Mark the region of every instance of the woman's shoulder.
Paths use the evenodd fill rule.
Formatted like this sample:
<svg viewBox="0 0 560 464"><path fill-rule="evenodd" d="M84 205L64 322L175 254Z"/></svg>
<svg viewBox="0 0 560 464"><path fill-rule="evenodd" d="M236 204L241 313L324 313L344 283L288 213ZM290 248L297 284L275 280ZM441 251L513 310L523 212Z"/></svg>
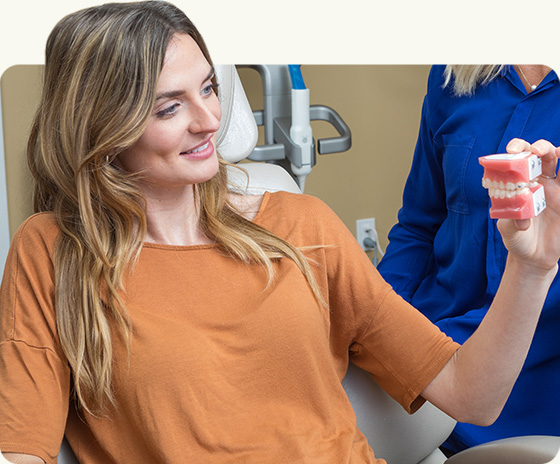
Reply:
<svg viewBox="0 0 560 464"><path fill-rule="evenodd" d="M59 231L56 219L55 214L51 212L39 212L41 213L36 213L30 216L22 223L18 229L18 231L36 232L42 232L44 233L55 232Z"/></svg>
<svg viewBox="0 0 560 464"><path fill-rule="evenodd" d="M446 83L447 78L445 72L446 66L442 65L435 65L431 67L427 80L427 90L425 104L431 108L438 107L452 101L457 100L457 97L453 95L452 89L453 87L453 76L450 76L449 82Z"/></svg>
<svg viewBox="0 0 560 464"><path fill-rule="evenodd" d="M309 195L279 191L265 194L258 214L255 219L256 223L281 236L294 238L294 240L313 241L319 237L329 236L341 227L341 222L328 205L319 198Z"/></svg>
<svg viewBox="0 0 560 464"><path fill-rule="evenodd" d="M333 213L327 204L317 197L311 195L294 193L282 191L272 193L268 193L264 196L258 216L264 214L288 216L311 218Z"/></svg>
<svg viewBox="0 0 560 464"><path fill-rule="evenodd" d="M20 225L15 234L13 239L13 243L22 243L26 245L42 243L47 245L50 249L60 232L54 213L48 212L42 212L34 214L28 218Z"/></svg>
<svg viewBox="0 0 560 464"><path fill-rule="evenodd" d="M428 89L435 88L441 88L445 82L445 73L446 65L433 65L430 69L428 77Z"/></svg>

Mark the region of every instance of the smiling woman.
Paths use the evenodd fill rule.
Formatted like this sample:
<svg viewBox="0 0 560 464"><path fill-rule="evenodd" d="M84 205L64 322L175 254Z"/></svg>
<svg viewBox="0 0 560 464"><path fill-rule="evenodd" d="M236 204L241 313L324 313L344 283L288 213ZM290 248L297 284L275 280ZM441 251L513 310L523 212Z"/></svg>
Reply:
<svg viewBox="0 0 560 464"><path fill-rule="evenodd" d="M42 388L57 411L43 427L38 419L36 427L62 436L65 408L57 410L69 390L83 412L90 414L102 414L114 403L113 368L115 342L127 345L122 361L126 362L133 322L128 311L129 302L122 299L123 277L138 260L145 242L187 246L216 243L224 253L246 262L263 264L272 278L272 258L287 257L297 263L316 298L322 299L308 264L298 248L250 221L262 198L239 202L227 190L226 164L215 151L214 135L219 126L220 112L212 63L205 45L196 28L180 10L166 2L150 1L137 3L109 4L78 11L59 22L47 41L44 89L28 143L29 164L35 180L34 211L50 213L46 216L37 216L21 227L22 231L46 218L51 234L47 260L54 262L48 308L49 332L57 334L55 340L29 339L22 334L16 337L51 353L64 362L57 368L56 395L44 381ZM57 453L56 436L53 442L38 431L39 440L21 447L49 461ZM3 292L2 317L8 318L21 312ZM2 323L1 340L12 346L16 331ZM0 423L13 426L10 410L1 405ZM24 439L19 435L1 448L9 450ZM236 205L243 203L251 212L238 211ZM8 440L8 434L1 432L2 440Z"/></svg>
<svg viewBox="0 0 560 464"><path fill-rule="evenodd" d="M188 220L196 216L193 185L206 182L217 174L219 167L218 156L215 150L216 133L220 125L221 110L213 82L214 74L212 67L193 38L186 34L177 34L171 40L167 48L161 73L157 84L155 105L144 132L132 146L121 152L115 158L114 163L128 173L140 173L139 186L147 205L147 228L146 241L179 245L210 243L211 239L200 230L196 221ZM188 231L184 225L190 225Z"/></svg>

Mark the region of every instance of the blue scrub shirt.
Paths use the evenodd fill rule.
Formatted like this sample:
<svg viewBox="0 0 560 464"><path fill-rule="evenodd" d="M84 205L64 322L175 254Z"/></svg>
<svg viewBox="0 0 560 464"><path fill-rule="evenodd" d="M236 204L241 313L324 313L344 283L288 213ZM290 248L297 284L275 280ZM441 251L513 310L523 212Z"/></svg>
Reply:
<svg viewBox="0 0 560 464"><path fill-rule="evenodd" d="M474 332L488 310L498 287L504 269L507 254L494 220L489 218L490 201L487 190L482 187L483 168L478 161L479 157L496 153L505 153L507 142L516 137L532 142L545 138L556 146L560 145L560 85L556 73L552 70L532 93L527 94L522 82L512 66L507 66L499 76L486 85L479 85L472 96L457 97L452 92L451 84L442 89L444 66L434 66L430 71L427 94L423 103L421 123L411 171L407 180L398 221L389 234L390 243L378 269L397 292L410 302L457 342L462 343ZM445 446L456 451L482 443L506 437L537 434L560 435L560 409L557 404L560 393L560 283L558 275L551 287L527 360L500 418L490 428L459 423Z"/></svg>

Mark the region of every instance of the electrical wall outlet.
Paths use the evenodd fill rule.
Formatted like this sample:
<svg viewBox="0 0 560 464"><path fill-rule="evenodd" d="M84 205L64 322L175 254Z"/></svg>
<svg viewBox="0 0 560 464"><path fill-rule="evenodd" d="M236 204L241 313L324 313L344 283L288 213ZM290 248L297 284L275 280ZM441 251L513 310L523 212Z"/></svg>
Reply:
<svg viewBox="0 0 560 464"><path fill-rule="evenodd" d="M375 218L367 218L365 219L360 219L356 221L356 237L358 242L364 251L369 251L373 250L378 246L377 239L377 235L375 227Z"/></svg>

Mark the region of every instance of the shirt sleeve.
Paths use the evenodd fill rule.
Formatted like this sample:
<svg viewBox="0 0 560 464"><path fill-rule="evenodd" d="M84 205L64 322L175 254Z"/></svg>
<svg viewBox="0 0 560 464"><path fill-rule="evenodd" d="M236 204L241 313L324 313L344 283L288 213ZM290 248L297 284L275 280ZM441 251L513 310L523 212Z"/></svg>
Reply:
<svg viewBox="0 0 560 464"><path fill-rule="evenodd" d="M321 212L320 222L325 248L328 284L328 302L330 307L332 348L335 356L349 355L351 361L371 374L379 385L408 411L413 412L423 404L421 393L445 365L459 346L424 316L394 292L390 285L385 282L355 239L338 217L325 206L312 208Z"/></svg>
<svg viewBox="0 0 560 464"><path fill-rule="evenodd" d="M409 302L417 287L422 281L433 258L433 240L447 213L444 179L441 160L437 152L429 122L431 109L432 91L440 91L442 80L441 70L436 71L433 67L428 80L428 93L424 100L419 132L411 169L405 185L402 207L398 214L398 222L389 232L389 244L385 254L378 266L379 271L387 281L392 285L396 292Z"/></svg>
<svg viewBox="0 0 560 464"><path fill-rule="evenodd" d="M47 215L37 215L24 223L14 237L7 260L0 292L0 451L37 455L47 463L55 463L65 429L69 400L70 370L57 336L54 309L54 291L52 259L53 233L54 228Z"/></svg>

